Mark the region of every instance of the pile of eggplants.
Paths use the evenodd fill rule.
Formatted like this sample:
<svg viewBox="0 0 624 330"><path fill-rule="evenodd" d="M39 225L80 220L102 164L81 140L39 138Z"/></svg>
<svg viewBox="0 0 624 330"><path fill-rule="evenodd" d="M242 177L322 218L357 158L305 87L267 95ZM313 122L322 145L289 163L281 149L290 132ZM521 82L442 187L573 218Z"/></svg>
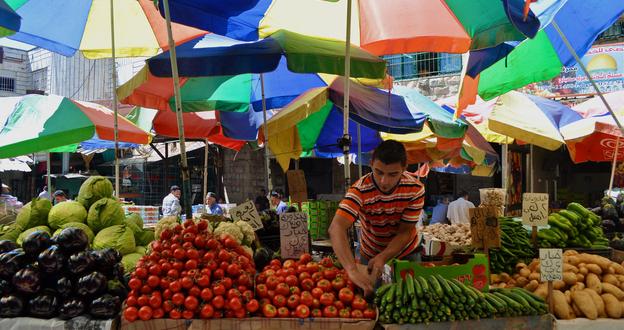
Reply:
<svg viewBox="0 0 624 330"><path fill-rule="evenodd" d="M88 250L88 237L81 229L69 227L63 230L53 239L45 231L35 231L25 238L21 248L11 241L0 241L0 318L10 318L24 316L68 319L87 314L99 319L110 319L119 315L122 303L128 293L123 267L121 263L121 254L114 249Z"/></svg>

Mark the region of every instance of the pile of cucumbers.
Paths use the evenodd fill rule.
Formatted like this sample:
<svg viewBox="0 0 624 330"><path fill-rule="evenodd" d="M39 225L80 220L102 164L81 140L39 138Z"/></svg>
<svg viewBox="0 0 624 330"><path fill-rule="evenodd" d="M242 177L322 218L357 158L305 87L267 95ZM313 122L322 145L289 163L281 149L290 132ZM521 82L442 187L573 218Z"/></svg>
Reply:
<svg viewBox="0 0 624 330"><path fill-rule="evenodd" d="M529 234L520 221L516 221L511 218L505 217L501 217L499 220L501 231L501 248L490 249L490 261L491 273L497 274L504 272L512 275L515 265L520 262L525 262L534 258L535 250L530 241Z"/></svg>
<svg viewBox="0 0 624 330"><path fill-rule="evenodd" d="M548 218L549 229L543 229L538 232L539 245L544 248L553 247L575 247L603 249L609 247L609 241L604 235L601 225L602 221L600 217L578 203L573 202L568 204L567 208L556 213L551 213Z"/></svg>
<svg viewBox="0 0 624 330"><path fill-rule="evenodd" d="M541 315L547 313L547 305L542 299L523 289L518 288L508 289L494 289L490 292L482 292L471 286L467 286L455 279L448 280L439 275L415 276L409 274L403 279L399 279L398 283L385 284L376 291L375 302L379 309L379 322L384 323L423 323L449 321L458 321L472 319L532 315Z"/></svg>

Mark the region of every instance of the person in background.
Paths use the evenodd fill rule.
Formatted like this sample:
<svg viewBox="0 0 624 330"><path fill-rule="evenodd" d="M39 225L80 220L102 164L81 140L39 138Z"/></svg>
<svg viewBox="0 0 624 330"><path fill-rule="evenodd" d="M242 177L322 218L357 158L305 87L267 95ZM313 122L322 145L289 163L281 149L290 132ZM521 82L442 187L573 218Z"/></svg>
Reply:
<svg viewBox="0 0 624 330"><path fill-rule="evenodd" d="M449 222L447 217L448 207L450 202L449 198L445 196L446 197L439 198L436 206L433 208L431 222L430 220L430 225L438 223L443 224L448 224Z"/></svg>
<svg viewBox="0 0 624 330"><path fill-rule="evenodd" d="M259 195L255 198L255 205L258 212L262 211L267 210L270 208L270 203L268 198L267 197L267 193L266 191L263 187L260 191Z"/></svg>
<svg viewBox="0 0 624 330"><path fill-rule="evenodd" d="M464 191L461 191L457 199L449 204L448 207L447 216L451 224L470 224L469 213L469 208L475 208L474 204L468 200L468 192Z"/></svg>
<svg viewBox="0 0 624 330"><path fill-rule="evenodd" d="M221 207L219 206L217 202L217 198L216 194L212 192L208 192L205 199L205 204L206 212L213 215L223 215L223 211Z"/></svg>
<svg viewBox="0 0 624 330"><path fill-rule="evenodd" d="M67 196L63 190L58 190L53 193L54 198L54 204L58 204L62 202L64 202L68 200Z"/></svg>
<svg viewBox="0 0 624 330"><path fill-rule="evenodd" d="M182 209L180 203L181 190L179 186L173 185L170 189L170 193L163 199L162 206L162 210L163 216L180 216Z"/></svg>
<svg viewBox="0 0 624 330"><path fill-rule="evenodd" d="M280 193L274 190L271 194L271 203L273 208L275 208L276 212L278 215L284 213L288 210L288 207L286 203L282 201L282 197Z"/></svg>
<svg viewBox="0 0 624 330"><path fill-rule="evenodd" d="M43 186L42 190L39 194L38 197L41 198L51 200L51 197L49 192L48 189L47 185L45 186Z"/></svg>

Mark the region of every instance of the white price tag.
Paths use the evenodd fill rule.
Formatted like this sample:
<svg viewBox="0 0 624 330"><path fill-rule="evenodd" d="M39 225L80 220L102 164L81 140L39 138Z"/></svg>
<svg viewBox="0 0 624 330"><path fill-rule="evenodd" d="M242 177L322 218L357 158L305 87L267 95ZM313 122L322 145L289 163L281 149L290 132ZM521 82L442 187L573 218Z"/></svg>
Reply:
<svg viewBox="0 0 624 330"><path fill-rule="evenodd" d="M291 213L284 213L280 215L280 254L282 258L299 258L301 254L309 252L309 241L307 215L306 213L298 212Z"/></svg>
<svg viewBox="0 0 624 330"><path fill-rule="evenodd" d="M542 226L548 224L548 206L549 198L548 194L538 193L524 193L522 203L522 220L523 224L530 226Z"/></svg>
<svg viewBox="0 0 624 330"><path fill-rule="evenodd" d="M234 221L242 220L249 223L254 231L264 228L260 217L255 207L255 205L252 201L248 201L236 207L229 209L229 213Z"/></svg>
<svg viewBox="0 0 624 330"><path fill-rule="evenodd" d="M541 282L549 281L562 280L563 278L562 274L563 272L563 254L562 249L539 249Z"/></svg>

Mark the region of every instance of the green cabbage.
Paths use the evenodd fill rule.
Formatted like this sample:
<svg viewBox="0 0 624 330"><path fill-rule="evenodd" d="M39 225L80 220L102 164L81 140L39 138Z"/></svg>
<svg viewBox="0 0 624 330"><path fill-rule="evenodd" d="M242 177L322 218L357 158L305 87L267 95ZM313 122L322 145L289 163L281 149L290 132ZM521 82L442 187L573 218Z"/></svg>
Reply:
<svg viewBox="0 0 624 330"><path fill-rule="evenodd" d="M21 209L16 218L16 222L18 226L24 230L37 226L47 225L47 218L49 213L52 206L51 201L47 199L37 198L33 198L31 202L28 203Z"/></svg>
<svg viewBox="0 0 624 330"><path fill-rule="evenodd" d="M143 246L148 246L151 242L155 240L155 238L154 231L150 230L144 230L138 235L137 244Z"/></svg>
<svg viewBox="0 0 624 330"><path fill-rule="evenodd" d="M15 242L19 236L21 234L22 230L16 223L12 223L14 224L9 225L4 232L0 237L0 240L9 240Z"/></svg>
<svg viewBox="0 0 624 330"><path fill-rule="evenodd" d="M123 255L129 254L134 252L136 247L134 236L131 229L123 225L115 225L102 229L95 237L92 245L95 250L109 248L113 248L120 252Z"/></svg>
<svg viewBox="0 0 624 330"><path fill-rule="evenodd" d="M81 185L77 199L77 201L81 203L88 209L97 201L103 198L111 198L113 195L113 187L111 181L104 177L100 176L91 176Z"/></svg>
<svg viewBox="0 0 624 330"><path fill-rule="evenodd" d="M137 254L145 255L147 251L147 248L143 246L137 246L134 253L139 253Z"/></svg>
<svg viewBox="0 0 624 330"><path fill-rule="evenodd" d="M51 235L51 231L49 227L45 226L38 226L29 229L25 231L20 234L19 235L16 241L17 245L21 246L23 241L27 236L36 231L44 231Z"/></svg>
<svg viewBox="0 0 624 330"><path fill-rule="evenodd" d="M143 230L136 225L133 221L129 221L127 217L126 220L125 219L124 224L132 230L135 237L136 240L140 234Z"/></svg>
<svg viewBox="0 0 624 330"><path fill-rule="evenodd" d="M48 224L52 229L65 228L61 225L68 223L85 223L87 216L87 211L81 203L74 201L65 201L67 202L62 202L52 207L48 216Z"/></svg>
<svg viewBox="0 0 624 330"><path fill-rule="evenodd" d="M125 255L122 257L122 261L121 261L124 268L124 272L126 273L130 273L131 272L135 269L136 265L139 260L143 255L144 254L136 253L132 253Z"/></svg>
<svg viewBox="0 0 624 330"><path fill-rule="evenodd" d="M120 225L124 223L125 215L124 211L120 203L114 199L110 198L102 198L93 204L89 210L87 218L87 223L94 232L98 232L105 228L116 225Z"/></svg>
<svg viewBox="0 0 624 330"><path fill-rule="evenodd" d="M53 236L57 236L63 229L71 227L77 228L83 230L87 235L89 239L89 243L90 243L94 240L95 235L91 229L86 224L77 222L70 222L64 224L54 232Z"/></svg>
<svg viewBox="0 0 624 330"><path fill-rule="evenodd" d="M130 213L126 218L127 223L128 222L132 222L141 229L142 229L144 224L143 221L142 217L138 214L134 213Z"/></svg>

